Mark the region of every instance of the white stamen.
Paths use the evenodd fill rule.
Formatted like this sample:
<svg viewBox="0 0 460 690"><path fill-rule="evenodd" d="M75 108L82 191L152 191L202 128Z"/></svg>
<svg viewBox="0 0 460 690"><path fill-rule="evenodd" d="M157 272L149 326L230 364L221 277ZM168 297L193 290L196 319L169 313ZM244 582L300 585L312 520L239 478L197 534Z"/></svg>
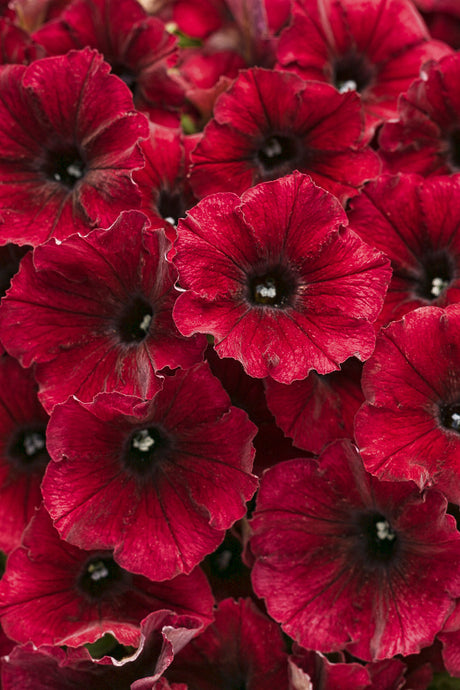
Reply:
<svg viewBox="0 0 460 690"><path fill-rule="evenodd" d="M277 156L281 155L282 151L281 145L277 138L273 137L268 139L263 148L264 155L268 158L273 158Z"/></svg>
<svg viewBox="0 0 460 690"><path fill-rule="evenodd" d="M132 441L132 446L137 449L144 453L149 451L154 445L155 441L149 434L148 430L140 430L134 437Z"/></svg>
<svg viewBox="0 0 460 690"><path fill-rule="evenodd" d="M45 442L42 436L38 433L33 432L25 436L23 443L25 452L27 456L32 456L38 451L45 447Z"/></svg>
<svg viewBox="0 0 460 690"><path fill-rule="evenodd" d="M151 323L152 317L150 314L145 314L139 326L140 329L147 333L149 329Z"/></svg>
<svg viewBox="0 0 460 690"><path fill-rule="evenodd" d="M345 93L351 91L356 91L357 89L357 83L353 80L347 80L343 82L339 85L338 91L341 93Z"/></svg>
<svg viewBox="0 0 460 690"><path fill-rule="evenodd" d="M81 178L83 175L82 171L79 166L74 164L70 164L66 169L68 174L76 178Z"/></svg>
<svg viewBox="0 0 460 690"><path fill-rule="evenodd" d="M88 570L90 577L93 581L98 581L105 578L109 575L109 571L105 565L101 560L96 563L89 565Z"/></svg>
<svg viewBox="0 0 460 690"><path fill-rule="evenodd" d="M268 287L262 285L257 287L257 293L263 298L268 298L272 299L276 298L276 289L273 285Z"/></svg>
<svg viewBox="0 0 460 690"><path fill-rule="evenodd" d="M458 431L460 430L460 414L455 412L451 414L451 427L454 429Z"/></svg>
<svg viewBox="0 0 460 690"><path fill-rule="evenodd" d="M384 521L380 521L376 523L377 534L377 538L381 540L385 540L386 539L391 541L394 540L396 535L392 532L389 524L386 520Z"/></svg>
<svg viewBox="0 0 460 690"><path fill-rule="evenodd" d="M442 292L444 289L448 287L449 283L449 281L444 280L441 278L437 277L432 280L431 294L435 297L438 297Z"/></svg>

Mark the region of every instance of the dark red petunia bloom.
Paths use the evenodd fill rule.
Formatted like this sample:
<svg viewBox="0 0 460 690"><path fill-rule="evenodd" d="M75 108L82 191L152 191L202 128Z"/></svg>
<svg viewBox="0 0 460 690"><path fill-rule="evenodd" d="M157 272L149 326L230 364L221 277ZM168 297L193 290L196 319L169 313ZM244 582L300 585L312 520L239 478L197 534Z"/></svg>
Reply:
<svg viewBox="0 0 460 690"><path fill-rule="evenodd" d="M24 370L15 359L5 354L0 359L0 523L2 527L0 531L0 548L7 553L19 545L24 529L42 501L40 486L45 469L50 459L46 447L46 431L48 416L37 399L38 387L30 370Z"/></svg>
<svg viewBox="0 0 460 690"><path fill-rule="evenodd" d="M384 307L376 323L385 325L402 317L405 313L422 306L443 306L460 301L460 175L434 177L427 180L415 175L401 175L395 176L385 175L366 185L361 194L350 202L349 218L351 226L363 240L385 253L391 259L393 274L385 300Z"/></svg>
<svg viewBox="0 0 460 690"><path fill-rule="evenodd" d="M42 487L45 503L62 537L82 548L114 548L114 559L122 566L156 580L163 580L191 570L224 539L225 530L245 514L245 504L255 492L258 482L251 473L254 450L251 442L256 430L243 411L231 406L229 398L206 364L165 377L163 389L150 401L117 394L100 394L92 403L84 404L72 399L54 409L48 432L48 447L53 460Z"/></svg>
<svg viewBox="0 0 460 690"><path fill-rule="evenodd" d="M166 30L162 21L148 15L137 0L73 0L65 11L54 21L46 24L34 34L34 39L46 48L49 55L63 55L72 49L93 48L98 50L112 67L112 73L120 77L132 90L136 108L147 112L151 118L166 125L177 126L179 122L178 110L184 100L184 92L178 80L173 78L167 69L176 61L177 43L176 38Z"/></svg>
<svg viewBox="0 0 460 690"><path fill-rule="evenodd" d="M322 375L312 372L304 380L296 381L287 386L270 379L266 380L266 396L268 405L275 418L278 425L297 447L318 454L328 443L341 438L349 438L353 437L354 417L363 400L360 382L362 365L353 357L342 364L340 371Z"/></svg>
<svg viewBox="0 0 460 690"><path fill-rule="evenodd" d="M420 15L409 0L295 0L291 24L282 34L278 48L278 59L282 67L294 71L305 79L329 82L341 92L356 91L360 93L366 118L367 129L371 133L378 123L396 115L398 95L409 87L412 81L418 77L421 65L429 59L439 59L452 51L444 44L429 40L429 33Z"/></svg>
<svg viewBox="0 0 460 690"><path fill-rule="evenodd" d="M198 197L221 191L240 193L259 182L278 178L297 170L310 174L315 182L334 194L342 201L356 194L365 181L376 176L381 168L376 154L364 145L362 115L359 96L355 93L340 94L330 85L317 82L306 82L293 73L267 70L256 68L241 73L229 90L218 99L214 111L214 117L204 130L203 137L192 154L191 185Z"/></svg>
<svg viewBox="0 0 460 690"><path fill-rule="evenodd" d="M164 675L170 680L184 682L189 690L214 690L222 688L230 690L273 690L273 688L287 688L287 657L279 626L262 614L251 599L241 599L237 601L227 599L221 602L216 612L215 622L180 651Z"/></svg>
<svg viewBox="0 0 460 690"><path fill-rule="evenodd" d="M74 647L93 642L106 633L112 633L120 644L138 646L140 639L140 622L149 614L155 611L166 610L193 617L207 625L212 619L212 595L204 574L198 569L188 575L181 575L167 582L158 583L123 569L114 560L112 552L98 549L84 551L60 539L47 513L42 507L30 523L24 535L23 544L9 555L5 573L0 583L0 616L3 628L9 637L21 643L32 642L36 645L66 645Z"/></svg>
<svg viewBox="0 0 460 690"><path fill-rule="evenodd" d="M344 360L353 355L363 360L370 356L375 342L373 323L380 311L389 277L389 264L387 259L364 243L346 227L346 216L337 199L315 185L308 176L297 173L278 180L261 184L245 192L241 198L231 193L218 194L205 198L179 223L174 260L178 268L180 284L186 291L178 297L174 310L174 318L181 332L190 335L197 332L211 333L215 339L215 349L221 357L233 357L242 363L247 374L254 377L270 376L284 384L304 378L312 368L323 374L336 370Z"/></svg>
<svg viewBox="0 0 460 690"><path fill-rule="evenodd" d="M460 77L460 53L445 57L438 62L428 63L423 69L421 78L413 82L406 93L400 97L398 105L399 120L384 124L379 139L379 152L390 172L414 172L425 176L432 175L455 173L460 171L460 94L458 88Z"/></svg>
<svg viewBox="0 0 460 690"><path fill-rule="evenodd" d="M54 236L62 238L78 231L84 234L97 225L107 227L125 209L136 208L139 204L139 195L131 176L133 169L143 166L143 158L137 144L140 138L148 136L148 123L144 116L134 111L131 92L119 79L109 74L110 67L95 50L72 51L64 56L37 60L28 67L20 65L7 65L0 68L0 117L2 124L0 132L0 146L2 153L0 164L0 242L37 245Z"/></svg>
<svg viewBox="0 0 460 690"><path fill-rule="evenodd" d="M252 574L254 592L265 599L269 614L282 625L283 630L304 647L325 652L346 648L356 657L372 660L390 658L397 654L410 654L431 643L452 610L459 591L460 539L453 517L446 515L447 500L438 491L420 493L412 482L381 482L365 472L360 458L353 445L344 441L329 445L318 462L309 459L290 460L267 470L262 479L255 512L251 524L253 532L250 547L256 560Z"/></svg>
<svg viewBox="0 0 460 690"><path fill-rule="evenodd" d="M176 233L172 230L171 225L175 227L179 219L185 217L185 212L197 202L188 182L188 175L190 168L190 150L196 143L196 136L184 136L180 130L158 125L150 124L150 137L141 143L141 149L145 159L145 166L133 173L133 179L138 185L141 196L141 204L140 208L151 220L156 226L162 222L167 236L174 238Z"/></svg>
<svg viewBox="0 0 460 690"><path fill-rule="evenodd" d="M51 240L23 259L22 266L0 308L1 335L4 346L26 367L36 363L36 374L40 387L40 398L47 411L73 393L83 400L90 400L101 391L119 390L127 394L147 397L154 394L161 384L155 373L164 368L188 367L200 360L206 343L204 338L185 339L175 328L171 314L177 293L174 288L176 273L164 257L168 244L162 231L150 227L144 214L134 211L125 213L107 230L95 229L85 237L74 235L59 243Z"/></svg>
<svg viewBox="0 0 460 690"><path fill-rule="evenodd" d="M366 401L357 414L355 421L355 434L367 470L382 479L415 481L420 488L435 485L454 502L460 503L460 383L459 372L460 350L460 305L452 305L445 308L425 307L411 312L381 331L373 356L363 369L362 386Z"/></svg>
<svg viewBox="0 0 460 690"><path fill-rule="evenodd" d="M62 648L45 646L35 649L30 643L24 646L17 646L3 663L2 672L2 690L33 690L73 690L83 687L88 690L152 690L153 685L171 663L174 657L200 630L202 622L198 619L162 610L147 616L140 624L141 638L139 647L132 656L120 660L113 656L117 652L116 648L100 660L93 660L86 648L62 650Z"/></svg>

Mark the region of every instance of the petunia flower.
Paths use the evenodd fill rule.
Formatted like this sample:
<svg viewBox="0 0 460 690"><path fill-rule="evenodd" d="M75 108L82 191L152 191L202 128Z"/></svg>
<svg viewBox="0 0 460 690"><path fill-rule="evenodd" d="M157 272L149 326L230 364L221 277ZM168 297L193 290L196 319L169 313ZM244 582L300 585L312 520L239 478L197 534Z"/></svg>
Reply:
<svg viewBox="0 0 460 690"><path fill-rule="evenodd" d="M377 321L380 326L402 317L405 313L422 306L443 306L460 301L460 206L458 202L460 191L460 175L442 176L424 179L417 175L400 174L396 176L384 175L366 185L361 194L350 201L348 215L351 226L363 240L385 253L391 260L393 273L382 311Z"/></svg>
<svg viewBox="0 0 460 690"><path fill-rule="evenodd" d="M133 169L143 166L143 157L136 143L148 134L148 123L143 115L134 111L131 92L119 79L109 74L110 67L96 51L71 51L67 55L37 60L27 67L20 65L5 65L0 68L0 117L2 124L0 131L0 244L11 242L36 246L53 236L61 239L75 232L87 233L93 226L109 226L122 210L139 207L139 195L131 176Z"/></svg>
<svg viewBox="0 0 460 690"><path fill-rule="evenodd" d="M151 228L144 213L134 211L123 214L108 230L96 229L86 236L74 235L59 243L52 239L24 258L21 268L0 308L1 336L4 346L26 367L36 363L36 374L40 387L40 399L47 410L75 393L81 400L90 400L101 391L119 390L127 394L143 396L153 395L160 385L156 372L164 368L188 367L200 360L206 343L202 338L185 339L176 329L171 313L177 294L174 288L176 273L164 257L168 244L161 230Z"/></svg>
<svg viewBox="0 0 460 690"><path fill-rule="evenodd" d="M192 153L193 164L190 181L195 194L200 198L208 194L223 191L240 193L256 183L281 177L296 170L310 174L314 181L343 201L356 194L365 181L379 174L380 164L375 153L364 145L361 105L358 95L352 92L340 94L330 85L311 81L307 82L292 73L255 68L241 73L230 88L216 102L213 119L206 126L202 138Z"/></svg>
<svg viewBox="0 0 460 690"><path fill-rule="evenodd" d="M253 588L257 596L264 597L269 614L280 623L284 631L305 648L328 652L346 649L356 657L367 660L376 660L414 653L431 643L453 609L455 597L459 594L460 537L453 518L446 515L447 501L441 493L430 491L421 494L412 482L381 482L365 472L360 457L351 443L342 441L329 445L317 462L308 459L290 460L267 470L262 479L251 527L254 532L249 545L256 560L252 573Z"/></svg>
<svg viewBox="0 0 460 690"><path fill-rule="evenodd" d="M62 537L82 548L114 549L114 560L123 567L156 580L163 580L191 570L223 541L226 529L245 514L245 504L253 495L259 482L251 473L254 450L251 442L256 430L243 411L232 406L219 381L211 374L207 365L202 364L165 378L162 390L150 402L118 394L102 394L86 405L74 399L55 407L48 433L48 448L54 461L45 478L42 488L45 503Z"/></svg>
<svg viewBox="0 0 460 690"><path fill-rule="evenodd" d="M100 660L92 659L87 649L83 647L76 649L45 646L36 649L29 643L23 646L17 646L4 662L2 668L2 690L13 690L19 688L34 688L34 690L74 690L78 687L84 687L88 690L151 690L154 684L162 675L180 649L202 630L203 622L191 616L178 615L166 609L150 614L141 622L140 629L141 633L139 646L133 654L120 659L112 656L117 650L111 650Z"/></svg>
<svg viewBox="0 0 460 690"><path fill-rule="evenodd" d="M112 72L123 80L132 91L136 109L148 112L150 118L165 125L177 126L179 122L179 107L183 105L184 95L182 86L169 70L177 58L177 40L165 27L162 21L148 15L137 0L73 0L57 19L46 24L33 35L34 40L46 48L49 55L62 55L73 49L92 48L98 50L112 67Z"/></svg>
<svg viewBox="0 0 460 690"><path fill-rule="evenodd" d="M196 136L184 136L180 130L150 123L150 137L141 143L141 149L145 159L145 166L133 172L133 179L138 185L141 196L141 204L140 208L157 227L158 221L162 222L167 236L174 238L175 233L171 226L175 227L179 219L185 217L186 211L194 205L197 201L189 185L188 176L190 168L190 149L196 145Z"/></svg>
<svg viewBox="0 0 460 690"><path fill-rule="evenodd" d="M254 377L270 376L284 384L303 378L313 369L322 374L337 370L345 359L353 355L363 360L370 356L375 342L373 323L380 311L390 273L388 259L362 242L347 226L345 213L335 198L315 185L308 176L295 173L280 180L260 184L239 197L230 193L215 194L204 199L190 211L185 220L179 222L174 261L178 269L181 288L185 289L176 302L173 314L180 331L187 335L199 332L211 333L215 339L215 348L220 357L233 357L242 363L247 374Z"/></svg>
<svg viewBox="0 0 460 690"><path fill-rule="evenodd" d="M15 359L5 354L0 359L0 548L7 553L20 544L23 531L41 503L42 499L40 487L44 472L50 459L46 446L46 430L49 417L37 399L38 387L31 371L23 369Z"/></svg>
<svg viewBox="0 0 460 690"><path fill-rule="evenodd" d="M106 633L112 633L121 644L138 647L140 639L140 622L153 611L166 610L193 617L207 625L212 619L212 595L204 574L198 569L188 575L181 575L167 582L157 583L121 568L114 559L111 551L98 549L82 550L60 539L47 512L41 507L24 534L23 544L9 555L5 573L0 583L0 619L8 636L20 643L33 642L35 646L46 645L66 645L74 647L93 642Z"/></svg>
<svg viewBox="0 0 460 690"><path fill-rule="evenodd" d="M356 91L360 94L366 119L367 132L371 133L379 123L396 115L398 95L409 87L412 81L418 77L421 65L429 59L438 59L451 52L447 45L430 39L429 33L421 17L410 0L296 0L293 5L292 22L282 34L278 48L278 59L282 67L293 71L305 79L331 83L341 92Z"/></svg>
<svg viewBox="0 0 460 690"><path fill-rule="evenodd" d="M379 334L373 356L363 369L362 386L366 401L357 414L355 420L355 435L367 470L382 479L393 480L413 480L421 488L436 485L453 502L460 503L460 381L459 372L460 350L460 305L454 304L443 309L436 307L423 307L407 314L399 321L392 323Z"/></svg>

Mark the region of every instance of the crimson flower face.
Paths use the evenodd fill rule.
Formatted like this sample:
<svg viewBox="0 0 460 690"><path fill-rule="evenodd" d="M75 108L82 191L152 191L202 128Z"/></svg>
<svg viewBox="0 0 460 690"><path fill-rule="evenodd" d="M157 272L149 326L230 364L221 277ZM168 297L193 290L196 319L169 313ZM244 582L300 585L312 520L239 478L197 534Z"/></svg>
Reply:
<svg viewBox="0 0 460 690"><path fill-rule="evenodd" d="M355 90L360 93L366 118L367 129L370 134L378 123L396 115L398 96L418 77L421 65L430 59L437 59L451 52L446 45L429 40L429 34L419 14L409 0L339 0L335 3L328 0L295 0L292 22L282 35L278 49L278 60L284 68L294 71L305 79L330 82L342 93ZM392 30L396 24L399 31Z"/></svg>
<svg viewBox="0 0 460 690"><path fill-rule="evenodd" d="M237 358L251 377L270 376L283 383L304 378L312 368L323 374L336 370L343 361L354 354L365 360L373 351L375 335L372 324L380 311L389 277L389 265L386 258L362 242L346 225L346 216L337 200L313 184L308 176L296 173L276 181L261 184L244 193L241 198L229 193L209 196L192 209L185 220L179 222L174 261L178 268L180 285L186 290L177 300L174 310L174 318L181 332L188 335L198 332L211 333L215 339L215 348L220 356Z"/></svg>
<svg viewBox="0 0 460 690"><path fill-rule="evenodd" d="M349 218L351 226L363 240L382 251L392 260L393 275L378 323L384 325L400 318L407 312L422 306L443 306L460 301L460 206L458 201L460 192L460 175L434 177L426 180L416 175L401 174L397 176L385 175L366 185L361 194L350 202Z"/></svg>
<svg viewBox="0 0 460 690"><path fill-rule="evenodd" d="M214 117L204 130L203 137L192 154L191 186L199 199L208 194L223 191L241 193L256 183L281 177L297 170L311 175L314 181L343 201L356 194L365 181L376 176L381 166L375 154L363 143L363 126L360 99L355 93L340 94L330 85L312 81L306 82L294 74L255 68L241 73L230 88L217 101L214 110Z"/></svg>
<svg viewBox="0 0 460 690"><path fill-rule="evenodd" d="M97 225L108 227L122 210L139 206L139 194L131 178L132 169L143 165L142 155L137 147L139 139L148 135L147 118L133 110L131 93L121 81L109 74L110 67L95 50L70 51L66 56L37 60L28 67L12 65L2 67L0 73L0 87L2 94L0 144L2 155L0 162L0 207L1 211L0 240L2 244L12 242L36 246L52 236L62 238L76 232L84 234Z"/></svg>
<svg viewBox="0 0 460 690"><path fill-rule="evenodd" d="M23 369L15 359L5 354L0 359L0 518L3 528L0 532L0 548L8 553L20 544L23 531L42 501L40 486L46 467L50 459L46 447L46 432L48 417L37 398L38 388L31 371Z"/></svg>
<svg viewBox="0 0 460 690"><path fill-rule="evenodd" d="M327 652L345 648L355 656L369 660L390 658L396 654L412 654L431 643L452 610L459 590L460 538L453 517L445 515L447 500L438 492L420 493L412 482L380 482L366 473L355 449L350 443L342 442L329 445L318 461L303 459L290 460L267 470L262 479L255 512L251 524L253 532L249 547L255 558L252 579L255 593L265 598L268 612L303 647Z"/></svg>
<svg viewBox="0 0 460 690"><path fill-rule="evenodd" d="M126 568L156 580L164 580L183 572L189 572L224 539L225 530L245 514L245 504L255 492L257 480L251 473L254 450L251 442L256 430L243 411L233 407L218 380L212 376L207 365L203 364L165 378L162 390L150 401L114 394L101 394L91 403L83 404L71 399L55 409L47 441L53 461L44 481L43 492L45 503L61 536L82 548L113 548L116 561ZM83 438L80 429L87 430Z"/></svg>
<svg viewBox="0 0 460 690"><path fill-rule="evenodd" d="M175 272L164 256L168 244L161 230L153 230L142 213L134 211L125 213L107 230L95 230L85 236L74 235L61 243L52 240L24 258L21 269L1 307L2 339L6 347L26 366L37 363L36 375L41 388L40 399L47 410L75 393L81 400L90 400L102 390L118 390L130 395L149 396L158 390L161 384L156 372L166 367L191 366L200 358L205 346L204 338L185 339L175 328L171 313L177 294L174 288ZM22 326L26 322L31 326L26 332Z"/></svg>
<svg viewBox="0 0 460 690"><path fill-rule="evenodd" d="M391 323L378 337L374 354L363 370L362 386L366 401L355 417L355 434L367 470L383 479L415 481L420 488L436 485L452 501L460 503L460 385L458 363L460 359L460 307L456 304L445 308L425 307L409 313L399 321Z"/></svg>
<svg viewBox="0 0 460 690"><path fill-rule="evenodd" d="M166 583L159 583L129 572L115 562L112 551L97 549L84 551L60 539L47 512L42 507L29 524L21 545L10 554L5 573L0 584L0 617L7 635L21 644L31 641L36 645L66 645L74 647L93 642L110 631L121 644L138 647L140 637L140 622L152 611L167 610L192 617L207 625L212 618L212 595L204 574L198 569L188 576L182 575Z"/></svg>

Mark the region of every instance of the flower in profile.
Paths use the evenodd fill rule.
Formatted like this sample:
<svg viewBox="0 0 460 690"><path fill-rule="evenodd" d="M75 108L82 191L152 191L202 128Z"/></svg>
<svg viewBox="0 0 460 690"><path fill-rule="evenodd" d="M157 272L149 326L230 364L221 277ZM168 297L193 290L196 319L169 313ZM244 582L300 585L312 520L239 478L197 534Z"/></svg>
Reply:
<svg viewBox="0 0 460 690"><path fill-rule="evenodd" d="M365 146L360 98L353 92L341 94L330 85L318 82L305 81L293 73L254 68L240 73L234 83L217 101L214 110L214 117L205 128L202 138L192 153L193 164L190 181L195 194L200 198L213 192L230 191L239 194L257 183L278 178L298 170L311 176L315 182L344 201L356 194L365 181L379 174L380 163L375 153Z"/></svg>
<svg viewBox="0 0 460 690"><path fill-rule="evenodd" d="M409 87L412 81L418 77L421 65L429 59L437 59L452 52L445 44L430 40L430 35L421 17L410 0L339 0L335 2L320 0L296 0L293 7L292 22L282 34L278 48L278 59L283 68L294 71L305 79L329 82L341 92L353 90L360 93L368 129L371 133L380 122L396 115L398 95ZM393 30L396 24L399 31Z"/></svg>
<svg viewBox="0 0 460 690"><path fill-rule="evenodd" d="M366 401L357 413L355 420L355 435L367 470L384 480L413 480L421 489L435 485L453 502L460 503L460 382L458 363L460 359L460 305L454 304L443 309L436 307L423 307L407 314L399 321L392 323L379 334L373 356L363 368L362 386Z"/></svg>
<svg viewBox="0 0 460 690"><path fill-rule="evenodd" d="M124 212L108 230L97 229L84 236L74 235L61 242L51 240L23 258L22 265L0 307L2 341L6 349L19 359L23 366L36 365L36 374L40 387L40 399L48 411L71 395L76 395L82 400L90 400L101 391L118 390L130 395L151 396L161 387L156 372L164 368L189 367L201 359L206 343L203 337L186 339L178 331L172 319L172 309L177 293L174 288L176 272L163 256L169 245L161 230L151 228L143 212ZM24 322L29 324L28 330L23 328Z"/></svg>
<svg viewBox="0 0 460 690"><path fill-rule="evenodd" d="M287 656L279 627L259 610L251 599L226 599L220 603L216 612L215 621L200 635L196 637L176 655L174 660L165 673L166 679L178 682L184 682L189 690L216 690L216 688L258 690L270 690L287 687Z"/></svg>
<svg viewBox="0 0 460 690"><path fill-rule="evenodd" d="M22 545L10 553L5 573L0 583L0 616L3 628L9 637L21 643L33 642L35 646L46 645L66 645L75 647L96 641L106 633L111 633L121 644L138 647L140 639L140 622L153 611L166 610L195 618L205 624L211 622L213 598L205 576L199 569L188 575L181 575L167 582L159 583L121 568L114 559L112 552L96 549L84 551L60 539L47 512L41 507L25 531Z"/></svg>
<svg viewBox="0 0 460 690"><path fill-rule="evenodd" d="M421 78L414 81L407 91L400 96L398 103L398 120L385 123L379 137L379 153L383 159L388 170L395 173L400 171L418 173L425 176L455 173L460 171L460 96L457 88L460 77L460 54L456 53L445 57L436 62L429 63L423 68Z"/></svg>
<svg viewBox="0 0 460 690"><path fill-rule="evenodd" d="M158 221L163 222L166 235L174 238L175 234L171 227L176 226L179 219L185 217L185 212L197 202L192 192L187 178L190 167L190 148L196 144L196 137L182 135L181 130L150 124L150 136L140 144L145 160L144 167L134 172L133 177L139 188L141 196L141 204L140 209L158 226Z"/></svg>
<svg viewBox="0 0 460 690"><path fill-rule="evenodd" d="M37 399L38 387L31 371L23 369L16 360L5 353L0 359L0 522L2 526L0 533L0 548L7 552L20 545L23 531L41 503L42 499L40 487L44 472L50 459L46 447L46 430L49 417Z"/></svg>
<svg viewBox="0 0 460 690"><path fill-rule="evenodd" d="M77 649L69 648L65 650L59 647L43 646L37 649L30 644L18 645L3 663L2 672L2 690L12 690L19 688L34 688L34 690L73 690L84 687L88 690L114 690L129 687L133 690L146 690L161 677L164 671L171 663L174 657L188 641L198 634L203 626L201 619L190 616L178 615L168 610L161 610L147 616L140 624L140 644L134 654L127 655L124 648L114 640L114 648L109 650L101 660L93 659L87 649L83 647ZM119 650L125 653L121 660L118 655Z"/></svg>
<svg viewBox="0 0 460 690"><path fill-rule="evenodd" d="M62 537L82 548L114 549L114 560L123 567L156 580L163 580L191 570L223 541L226 529L245 514L245 504L254 494L259 482L251 473L254 450L251 442L257 430L243 411L231 406L229 398L206 364L201 364L165 378L163 388L152 400L145 401L126 395L103 393L86 405L73 398L55 408L49 425L48 448L53 461L42 485L44 501Z"/></svg>
<svg viewBox="0 0 460 690"><path fill-rule="evenodd" d="M146 117L134 110L131 92L119 79L109 74L110 67L98 52L86 49L81 51L72 51L65 55L37 60L27 67L20 65L6 65L0 68L0 87L2 94L0 105L0 146L2 153L0 164L0 242L37 245L52 236L63 238L75 232L86 233L97 225L106 227L113 222L122 210L139 207L139 193L131 177L132 170L143 165L143 158L136 142L149 135Z"/></svg>
<svg viewBox="0 0 460 690"><path fill-rule="evenodd" d="M179 222L174 258L183 292L176 302L173 315L180 331L186 335L200 332L211 333L215 339L215 348L220 357L233 357L242 363L248 375L259 378L269 376L285 384L303 378L313 369L322 374L337 370L345 359L353 355L364 361L372 353L375 341L373 323L380 312L390 274L389 262L381 253L369 247L348 228L346 216L337 199L315 185L309 177L297 172L281 179L261 184L245 192L241 198L229 192L208 196L190 211L185 220Z"/></svg>
<svg viewBox="0 0 460 690"><path fill-rule="evenodd" d="M460 175L442 176L424 179L417 175L400 174L396 176L384 175L367 184L359 196L350 201L348 215L351 226L363 240L385 253L391 260L393 273L378 324L385 325L402 317L405 313L422 306L443 306L460 301L460 206L458 202L460 191Z"/></svg>
<svg viewBox="0 0 460 690"><path fill-rule="evenodd" d="M411 654L432 643L453 608L459 592L460 536L452 516L446 515L447 501L441 493L432 490L421 494L412 482L382 482L365 472L359 455L351 443L342 441L329 445L317 462L306 458L287 461L267 470L262 479L251 527L253 532L250 547L255 559L252 578L255 593L264 598L270 615L281 624L283 630L305 648L324 652L346 649L354 656L367 660L389 659L397 654Z"/></svg>

